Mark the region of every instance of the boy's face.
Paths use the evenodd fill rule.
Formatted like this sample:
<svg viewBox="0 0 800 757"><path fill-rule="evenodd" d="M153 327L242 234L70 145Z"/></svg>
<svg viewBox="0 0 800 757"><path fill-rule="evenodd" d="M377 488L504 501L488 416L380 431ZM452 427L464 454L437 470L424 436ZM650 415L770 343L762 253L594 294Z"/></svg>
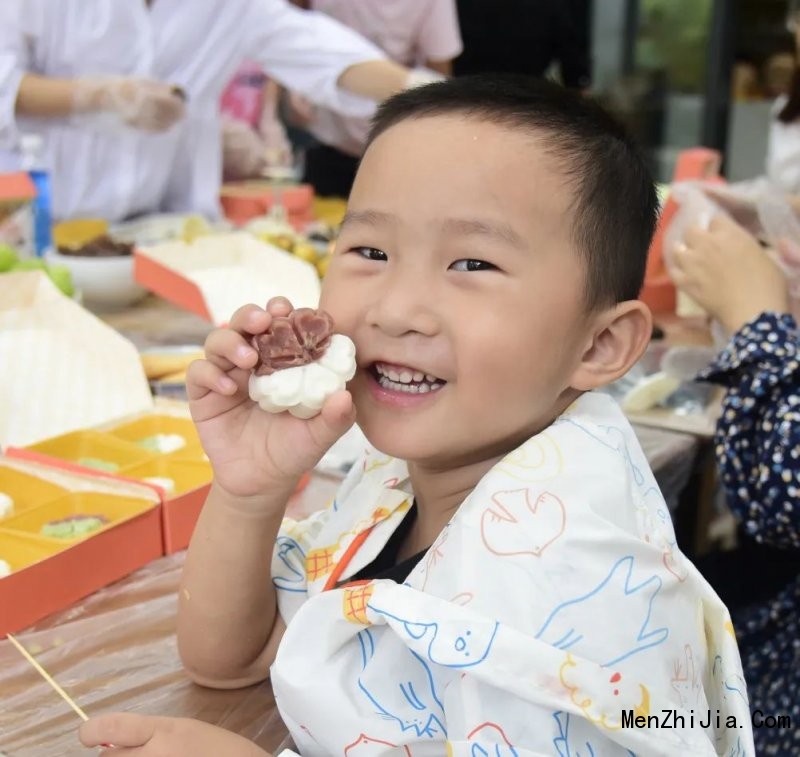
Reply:
<svg viewBox="0 0 800 757"><path fill-rule="evenodd" d="M358 422L372 443L383 452L404 459L446 466L478 462L509 451L551 422L576 396L569 383L591 341L591 320L583 305L584 269L570 236L572 192L539 138L516 130L459 116L436 116L402 122L381 135L365 154L350 198L348 212L324 285L321 306L334 316L337 331L351 336L357 347L358 372L349 386L357 408Z"/></svg>

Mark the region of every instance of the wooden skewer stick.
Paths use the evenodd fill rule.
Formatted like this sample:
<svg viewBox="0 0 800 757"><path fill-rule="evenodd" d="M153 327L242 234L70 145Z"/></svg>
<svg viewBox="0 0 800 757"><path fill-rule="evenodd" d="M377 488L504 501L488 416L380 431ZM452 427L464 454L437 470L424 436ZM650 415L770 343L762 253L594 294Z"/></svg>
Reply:
<svg viewBox="0 0 800 757"><path fill-rule="evenodd" d="M16 648L20 653L35 669L46 681L69 705L83 721L87 721L88 717L84 712L70 697L61 687L34 658L9 632L6 637Z"/></svg>

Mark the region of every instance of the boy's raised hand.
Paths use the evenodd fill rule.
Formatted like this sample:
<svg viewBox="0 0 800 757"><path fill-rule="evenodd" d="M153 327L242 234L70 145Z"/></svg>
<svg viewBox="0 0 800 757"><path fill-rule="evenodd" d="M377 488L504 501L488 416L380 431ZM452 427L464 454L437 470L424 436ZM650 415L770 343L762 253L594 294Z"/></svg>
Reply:
<svg viewBox="0 0 800 757"><path fill-rule="evenodd" d="M87 747L114 745L100 753L106 757L206 757L270 757L267 753L245 738L206 723L185 718L174 718L151 716L132 713L111 713L92 718L81 726L79 734L82 744Z"/></svg>
<svg viewBox="0 0 800 757"><path fill-rule="evenodd" d="M287 413L274 414L266 412L250 399L248 391L249 376L259 357L248 341L252 335L263 333L270 325L274 317L287 316L293 308L287 299L280 297L271 299L265 310L253 305L244 306L235 313L228 328L214 330L205 342L206 359L193 362L187 373L187 389L191 412L203 446L214 470L216 484L233 497L249 497L277 491L292 490L302 475L316 464L338 438L348 430L355 420L355 411L349 391L338 392L327 400L320 414L310 420L301 420Z"/></svg>

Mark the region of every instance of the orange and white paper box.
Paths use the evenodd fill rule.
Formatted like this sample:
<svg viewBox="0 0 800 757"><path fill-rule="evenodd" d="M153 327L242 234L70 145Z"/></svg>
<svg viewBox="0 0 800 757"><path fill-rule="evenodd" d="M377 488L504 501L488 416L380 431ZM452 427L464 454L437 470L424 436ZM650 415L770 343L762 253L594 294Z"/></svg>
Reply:
<svg viewBox="0 0 800 757"><path fill-rule="evenodd" d="M0 431L0 446L22 446L77 429L89 427L151 408L153 402L137 351L133 344L58 290L44 273L36 271L0 275Z"/></svg>
<svg viewBox="0 0 800 757"><path fill-rule="evenodd" d="M10 575L0 578L0 635L21 630L40 619L117 580L162 555L161 511L158 495L148 486L132 482L76 474L69 471L31 461L0 457L0 489L13 499L14 512L0 519L0 557L11 570ZM102 514L109 522L96 532L75 538L62 540L40 535L42 523L70 515L89 513Z"/></svg>
<svg viewBox="0 0 800 757"><path fill-rule="evenodd" d="M237 308L249 303L265 304L271 297L281 295L289 298L295 307L317 307L320 294L319 278L314 266L278 248L261 241L246 233L235 233L200 237L190 244L183 242L170 242L137 250L135 254L135 277L137 282L176 305L193 312L218 325L226 324Z"/></svg>

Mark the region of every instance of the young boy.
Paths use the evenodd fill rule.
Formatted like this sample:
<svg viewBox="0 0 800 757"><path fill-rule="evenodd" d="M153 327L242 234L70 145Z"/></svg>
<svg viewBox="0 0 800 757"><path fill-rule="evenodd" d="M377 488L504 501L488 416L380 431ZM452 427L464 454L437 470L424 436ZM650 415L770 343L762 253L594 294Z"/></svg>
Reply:
<svg viewBox="0 0 800 757"><path fill-rule="evenodd" d="M654 188L641 157L616 124L595 105L548 83L505 77L452 80L396 96L378 114L325 284L321 305L357 346L358 371L346 390L331 397L315 419L265 414L247 398L247 379L257 357L246 339L292 308L283 298L238 310L229 328L213 332L188 377L192 413L216 476L187 556L180 598L178 641L184 664L197 683L227 689L271 678L278 706L301 754L514 755L752 755L752 736L737 647L724 605L677 549L667 509L630 426L610 398L590 391L622 376L643 353L651 330L650 313L637 297L657 210ZM102 717L83 726L84 741L146 746L138 754L262 754L246 741L204 724L131 715ZM374 448L353 468L331 507L301 523L283 521L285 505L298 480L353 423L356 408L360 425Z"/></svg>

